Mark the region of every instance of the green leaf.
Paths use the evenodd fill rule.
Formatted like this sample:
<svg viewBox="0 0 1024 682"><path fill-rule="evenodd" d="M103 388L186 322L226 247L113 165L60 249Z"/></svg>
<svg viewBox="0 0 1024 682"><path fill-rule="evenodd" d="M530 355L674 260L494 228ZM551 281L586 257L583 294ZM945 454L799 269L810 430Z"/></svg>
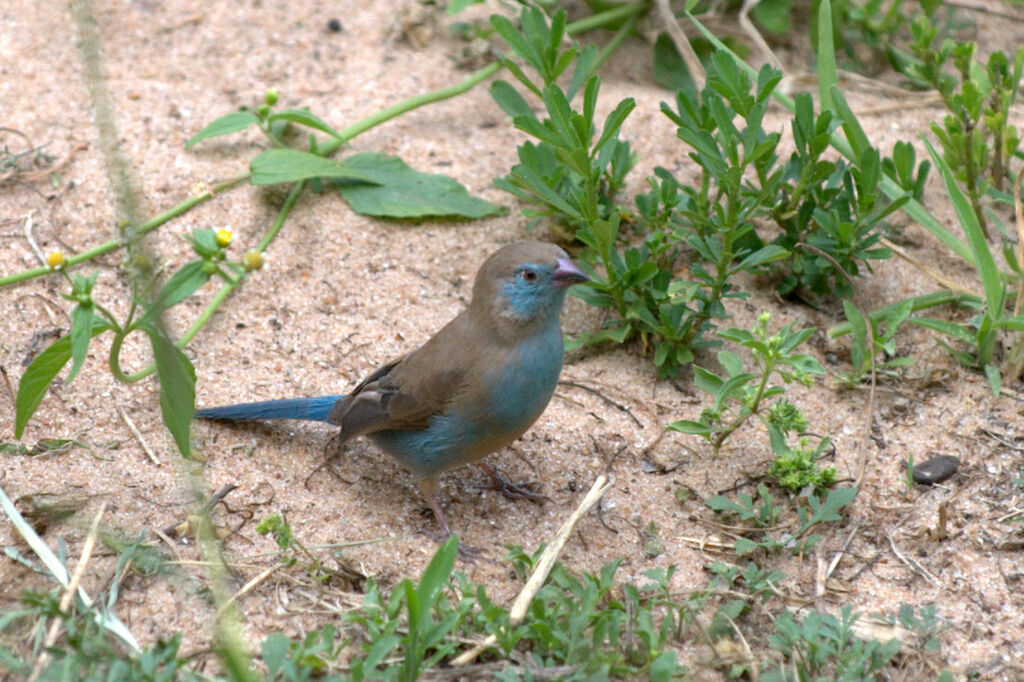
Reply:
<svg viewBox="0 0 1024 682"><path fill-rule="evenodd" d="M194 416L195 396L195 371L193 365L181 350L163 333L151 326L139 327L149 335L160 385L160 402L163 420L183 456L191 457L190 436L190 427Z"/></svg>
<svg viewBox="0 0 1024 682"><path fill-rule="evenodd" d="M185 148L188 149L203 140L229 134L240 131L250 126L259 124L260 120L258 116L248 111L237 111L219 118L210 123L186 143Z"/></svg>
<svg viewBox="0 0 1024 682"><path fill-rule="evenodd" d="M859 376L864 367L864 362L867 358L866 353L873 353L873 349L868 349L868 335L867 322L854 303L845 299L842 304L845 315L850 324L853 337L851 345L851 361L853 372Z"/></svg>
<svg viewBox="0 0 1024 682"><path fill-rule="evenodd" d="M695 91L697 88L694 80L673 42L667 33L659 33L653 48L653 75L655 83L661 87L673 92L681 89Z"/></svg>
<svg viewBox="0 0 1024 682"><path fill-rule="evenodd" d="M842 128L853 151L855 159L862 159L865 151L871 149L870 141L852 109L849 106L838 85L833 85L830 89L833 106L841 121Z"/></svg>
<svg viewBox="0 0 1024 682"><path fill-rule="evenodd" d="M1001 375L998 366L994 364L986 364L984 367L984 371L988 381L993 396L998 396L1001 391Z"/></svg>
<svg viewBox="0 0 1024 682"><path fill-rule="evenodd" d="M72 310L71 317L71 328L69 333L71 352L72 365L68 375L65 380L65 384L69 384L77 374L84 362L93 333L93 322L95 309L93 304L90 302L86 304L81 303Z"/></svg>
<svg viewBox="0 0 1024 682"><path fill-rule="evenodd" d="M421 605L429 610L436 600L439 593L447 583L452 571L457 554L459 542L458 537L453 535L448 538L437 551L423 573L416 591Z"/></svg>
<svg viewBox="0 0 1024 682"><path fill-rule="evenodd" d="M453 16L461 12L471 6L483 2L483 0L450 0L447 7L446 14L449 16Z"/></svg>
<svg viewBox="0 0 1024 682"><path fill-rule="evenodd" d="M340 162L311 153L293 149L269 149L256 156L250 163L250 183L256 186L292 182L320 177L366 183L376 183L373 177L360 173L357 169L347 166Z"/></svg>
<svg viewBox="0 0 1024 682"><path fill-rule="evenodd" d="M529 105L516 89L511 86L508 82L501 80L497 80L490 86L490 93L493 99L504 112L514 119L517 117L522 116L529 118L536 118L535 114Z"/></svg>
<svg viewBox="0 0 1024 682"><path fill-rule="evenodd" d="M870 312L869 316L873 323L877 323L886 319L906 303L910 303L910 310L914 312L941 305L962 301L964 297L946 290L942 290L906 299L883 307ZM829 338L836 338L851 333L850 322L843 322L828 330L827 334ZM905 316L900 321L906 320Z"/></svg>
<svg viewBox="0 0 1024 682"><path fill-rule="evenodd" d="M276 112L268 116L268 121L275 121L282 120L300 124L323 132L341 141L345 141L341 134L328 124L318 117L306 110L298 109L289 109Z"/></svg>
<svg viewBox="0 0 1024 682"><path fill-rule="evenodd" d="M735 268L737 272L755 268L767 263L786 258L790 252L779 244L769 244L746 256Z"/></svg>
<svg viewBox="0 0 1024 682"><path fill-rule="evenodd" d="M627 117L636 106L634 98L626 98L619 102L614 111L606 118L603 130L601 135L594 147L595 151L600 150L612 137L616 135Z"/></svg>
<svg viewBox="0 0 1024 682"><path fill-rule="evenodd" d="M675 679L678 671L677 655L675 651L667 650L657 656L651 663L649 670L649 678L651 682L670 682Z"/></svg>
<svg viewBox="0 0 1024 682"><path fill-rule="evenodd" d="M413 170L399 158L378 153L364 153L348 157L341 163L345 170L369 178L376 185L338 183L338 191L355 212L365 215L404 218L432 216L451 216L474 218L504 214L505 208L470 195L464 186L448 176L423 173Z"/></svg>
<svg viewBox="0 0 1024 682"><path fill-rule="evenodd" d="M734 544L734 550L738 557L741 557L754 552L760 548L759 544L743 537L739 537Z"/></svg>
<svg viewBox="0 0 1024 682"><path fill-rule="evenodd" d="M16 407L15 438L20 439L27 423L40 404L50 384L72 355L70 336L64 336L53 343L32 360L21 378L15 402ZM104 320L93 318L91 337L111 328Z"/></svg>
<svg viewBox="0 0 1024 682"><path fill-rule="evenodd" d="M792 0L768 0L757 3L751 12L754 18L769 32L777 36L781 36L790 30L792 23Z"/></svg>
<svg viewBox="0 0 1024 682"><path fill-rule="evenodd" d="M678 420L667 425L667 428L686 434L706 436L714 432L715 428L702 423L689 420Z"/></svg>
<svg viewBox="0 0 1024 682"><path fill-rule="evenodd" d="M167 280L161 289L154 304L147 313L142 322L151 319L188 297L209 280L210 274L204 270L205 261L201 259L196 259L185 264Z"/></svg>
<svg viewBox="0 0 1024 682"><path fill-rule="evenodd" d="M831 4L830 0L822 0L818 9L818 39L817 52L820 107L822 111L835 109L832 97L832 87L838 85L838 75L835 58L834 39Z"/></svg>
<svg viewBox="0 0 1024 682"><path fill-rule="evenodd" d="M922 136L929 153L941 176L960 223L963 227L983 285L988 312L994 320L998 320L1003 316L1004 292L1001 278L980 223L968 199L961 190L947 162L936 151L929 141Z"/></svg>

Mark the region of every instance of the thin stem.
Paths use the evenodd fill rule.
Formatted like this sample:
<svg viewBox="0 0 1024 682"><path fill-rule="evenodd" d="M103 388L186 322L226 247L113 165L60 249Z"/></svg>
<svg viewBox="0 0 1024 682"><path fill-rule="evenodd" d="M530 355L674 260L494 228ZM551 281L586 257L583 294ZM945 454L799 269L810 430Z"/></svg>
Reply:
<svg viewBox="0 0 1024 682"><path fill-rule="evenodd" d="M134 237L139 238L174 218L188 211L218 194L249 178L247 173L218 184L203 194L191 197L171 209L152 218L139 226ZM129 240L119 237L67 258L64 268L66 270L78 264L127 246ZM21 282L53 272L48 266L42 266L0 278L0 288Z"/></svg>
<svg viewBox="0 0 1024 682"><path fill-rule="evenodd" d="M640 12L634 10L628 17L626 21L606 44L602 47L598 53L592 68L588 77L599 68L624 41L633 31L640 18ZM640 2L634 5L627 5L626 8L632 10L636 7L644 7ZM571 33L571 29L572 23L566 29ZM592 18L602 15L594 15ZM621 10L611 10L617 12Z"/></svg>
<svg viewBox="0 0 1024 682"><path fill-rule="evenodd" d="M454 85L407 99L364 119L340 132L340 139L331 138L318 147L318 152L326 157L335 151L346 142L374 127L403 114L426 105L463 94L499 71L502 67L499 62L494 62L478 70L462 81Z"/></svg>
<svg viewBox="0 0 1024 682"><path fill-rule="evenodd" d="M583 33L598 28L602 28L607 24L611 24L626 18L636 19L650 8L647 2L636 2L623 4L616 7L567 24L566 29L567 33L572 34Z"/></svg>

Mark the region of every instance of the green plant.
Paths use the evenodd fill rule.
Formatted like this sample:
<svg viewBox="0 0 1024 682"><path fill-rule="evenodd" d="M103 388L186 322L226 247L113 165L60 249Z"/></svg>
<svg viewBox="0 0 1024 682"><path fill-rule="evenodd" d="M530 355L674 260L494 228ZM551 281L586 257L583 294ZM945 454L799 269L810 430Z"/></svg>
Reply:
<svg viewBox="0 0 1024 682"><path fill-rule="evenodd" d="M727 373L724 377L700 367L695 367L695 385L714 397L713 405L703 410L698 421L681 420L668 424L669 429L705 437L717 452L731 435L751 418L757 416L768 430L773 450L779 455L788 452L787 433L803 431L808 422L794 405L780 400L769 406L768 399L785 393L784 387L770 383L775 374L785 383L796 381L809 386L813 381L813 375L823 374L824 370L813 356L794 351L814 333L814 329L793 330L790 323L774 335L768 331L769 313L762 313L752 330L733 328L720 331L720 336L748 349L751 353L756 371L744 371L744 361L733 352L725 350L718 352L718 361Z"/></svg>
<svg viewBox="0 0 1024 682"><path fill-rule="evenodd" d="M738 502L723 495L714 496L706 502L707 506L719 513L731 517L765 531L756 541L743 534L738 536L733 549L740 556L745 556L759 550L772 551L788 549L795 553L806 553L820 541L820 535L809 532L818 524L842 520L838 512L854 500L858 492L856 488L836 488L829 490L824 499L816 492L811 491L799 498L800 503L795 506L798 525L796 532L777 536L772 534L778 518L783 512L783 508L777 505L766 487L762 483L758 487L759 501L755 503L752 497L743 493L737 493Z"/></svg>
<svg viewBox="0 0 1024 682"><path fill-rule="evenodd" d="M788 608L775 622L775 633L769 636L770 646L780 653L783 660L781 664L767 666L762 672L762 679L773 682L788 682L792 680L853 680L870 679L891 661L900 648L900 641L894 638L885 643L857 638L852 627L860 617L849 605L841 607L839 616L809 610L799 620Z"/></svg>
<svg viewBox="0 0 1024 682"><path fill-rule="evenodd" d="M259 521L255 527L257 533L263 535L271 535L280 549L280 560L286 566L294 566L298 565L306 570L313 579L322 582L329 582L332 577L333 573L323 565L321 561L311 553L299 539L294 536L286 515L274 513ZM305 562L299 558L304 556Z"/></svg>
<svg viewBox="0 0 1024 682"><path fill-rule="evenodd" d="M412 682L425 670L448 656L459 644L448 637L472 607L472 599L462 599L453 607L444 596L458 550L458 538L452 535L438 550L417 583L405 578L385 600L374 580L368 583L362 609L344 616L344 622L359 624L367 641L364 647L365 655L353 659L350 665L353 680L376 679L386 658L400 652L400 663L388 666L388 677Z"/></svg>
<svg viewBox="0 0 1024 682"><path fill-rule="evenodd" d="M958 350L946 345L947 349L964 364L984 370L993 395L998 395L1003 382L996 354L1000 332L1013 333L1012 347L1018 345L1024 340L1024 315L1010 315L1006 308L1008 292L1001 273L998 269L976 214L954 178L952 170L926 139L926 145L941 176L959 221L963 227L981 280L984 296L981 301L970 300L965 303L977 312L966 324L932 318L908 318L909 322L937 331L967 345L968 351Z"/></svg>
<svg viewBox="0 0 1024 682"><path fill-rule="evenodd" d="M788 451L778 452L768 469L768 475L776 480L779 486L794 493L807 489L811 489L819 493L831 486L836 481L836 472L834 467L820 468L817 463L821 455L831 442L829 438L821 439L816 447L811 447L807 438L801 436L799 445L791 448L787 447Z"/></svg>
<svg viewBox="0 0 1024 682"><path fill-rule="evenodd" d="M617 560L603 566L597 575L585 573L577 578L561 564L555 564L547 582L530 605L525 622L513 629L505 630L501 646L506 650L527 647L534 661L542 667L569 666L572 671L561 679L583 680L644 675L656 680L671 680L682 672L676 661L675 653L667 648L668 641L677 636L690 610L672 598L668 585L675 569L654 569L643 574L651 581L639 587L629 584L618 586L614 579L621 562ZM512 546L508 557L522 576L531 571L539 554L531 556ZM501 679L517 679L509 674Z"/></svg>
<svg viewBox="0 0 1024 682"><path fill-rule="evenodd" d="M929 85L939 93L949 112L940 124L932 122L931 129L941 143L944 159L957 179L964 185L967 197L984 234L988 237L987 219L980 200L986 195L1005 191L1006 181L1013 178L1009 171L1009 161L1018 153L1020 137L1016 127L1011 124L1010 109L1016 96L1024 67L1024 48L1017 48L1011 61L1002 51L992 51L984 67L973 60L977 45L972 42L955 42L948 39L935 46L938 30L927 17L919 17L912 25L913 40L909 48L918 59L905 68L907 75ZM945 72L944 68L950 60L958 77Z"/></svg>
<svg viewBox="0 0 1024 682"><path fill-rule="evenodd" d="M883 173L881 158L876 148L866 147L855 164L821 158L829 146L831 135L840 123L829 109L814 117L811 95L801 92L795 99L796 112L792 122L795 150L786 164L777 189L778 197L772 207L771 216L783 231L774 241L789 252L778 288L780 295L788 296L803 292L816 296L849 295L848 278L857 275L870 260L888 258L889 250L879 246L881 223L906 202L909 195L887 202L877 189ZM905 171L906 155L901 153L899 169Z"/></svg>
<svg viewBox="0 0 1024 682"><path fill-rule="evenodd" d="M849 325L842 330L849 329L851 333L851 346L850 355L851 369L839 375L840 382L847 386L853 386L869 377L873 369L876 374L896 378L900 377L899 370L913 363L913 358L896 356L895 338L900 328L909 318L913 311L914 301L910 299L905 299L874 316L865 317L852 301L843 301L843 310ZM830 330L828 335L833 336L834 330Z"/></svg>

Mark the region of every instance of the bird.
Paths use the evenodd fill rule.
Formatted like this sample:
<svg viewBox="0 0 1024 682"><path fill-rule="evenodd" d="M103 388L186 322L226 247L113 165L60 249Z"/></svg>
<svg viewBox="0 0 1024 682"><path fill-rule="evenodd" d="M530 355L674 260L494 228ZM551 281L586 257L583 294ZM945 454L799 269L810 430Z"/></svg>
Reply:
<svg viewBox="0 0 1024 682"><path fill-rule="evenodd" d="M589 281L588 275L557 245L536 241L519 241L503 246L487 258L476 274L470 304L421 346L375 369L347 394L276 400L197 409L196 419L239 421L290 419L317 421L339 426L341 443L364 436L410 471L446 538L452 533L436 497L441 473L477 461L497 483L506 483L480 459L515 441L534 424L551 400L562 368L564 351L560 318L568 286Z"/></svg>

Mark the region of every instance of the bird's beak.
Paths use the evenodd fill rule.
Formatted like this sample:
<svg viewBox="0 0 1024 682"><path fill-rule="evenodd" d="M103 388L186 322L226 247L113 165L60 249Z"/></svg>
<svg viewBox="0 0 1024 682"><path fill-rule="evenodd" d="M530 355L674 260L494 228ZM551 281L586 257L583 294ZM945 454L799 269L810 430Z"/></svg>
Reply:
<svg viewBox="0 0 1024 682"><path fill-rule="evenodd" d="M565 258L557 258L557 268L556 268L553 279L556 287L567 287L573 284L589 281L590 279L571 259Z"/></svg>

